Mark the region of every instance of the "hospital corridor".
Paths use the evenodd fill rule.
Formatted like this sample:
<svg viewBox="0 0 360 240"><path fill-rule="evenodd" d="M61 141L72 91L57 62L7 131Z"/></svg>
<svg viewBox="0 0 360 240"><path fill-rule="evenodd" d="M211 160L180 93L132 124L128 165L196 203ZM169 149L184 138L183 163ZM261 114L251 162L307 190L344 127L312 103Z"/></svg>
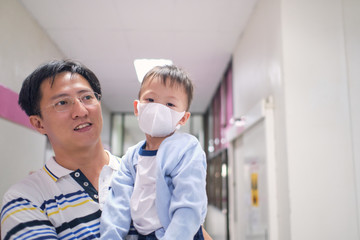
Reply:
<svg viewBox="0 0 360 240"><path fill-rule="evenodd" d="M360 240L360 0L157 0L150 1L102 0L0 0L0 157L1 239L99 239L101 215L108 193L114 190L111 181L101 190L102 171L120 170L124 155L145 138L143 129L139 125L140 101L144 76L153 66L176 65L187 73L193 84L192 100L187 111L191 113L186 123L174 125L175 132L189 134L195 137L202 149L206 163L204 178L207 202L206 217L196 216L212 240ZM77 91L78 96L58 95L62 100L27 115L18 103L24 80L41 64L59 59L70 59L80 62L93 71L101 85L101 92L87 79L93 76L84 72L91 93ZM119 163L96 172L94 188L81 170L68 168L55 160L64 152L55 152L53 146L62 146L53 137L57 132L59 141L69 142L80 148L95 138L90 134L83 138L83 145L67 135L65 112L88 108L94 110L98 103L100 112L93 111L99 118L73 127L73 132L84 133L88 129L100 126L93 145L105 149L108 156L118 159ZM41 203L34 203L22 196L20 191L7 192L11 187L39 170L51 177L51 184L64 184L66 174L72 177L72 186L80 189L78 199L64 200L69 194L56 193L51 201L40 195L32 196ZM41 101L58 88L58 75L53 76L53 82L48 86L27 86L33 93L38 92L40 98L30 103L43 108ZM183 217L180 222L165 223L157 212L159 230L152 232L159 238L175 225L186 228L194 219ZM67 213L84 214L86 204L96 209L96 213L58 223L53 219ZM169 188L176 193L177 175L173 172L166 172L165 177ZM187 184L194 184L199 191L185 191L184 196L195 201L201 190L201 183L187 180ZM51 238L42 235L46 230L31 228L38 224L50 229ZM39 185L30 185L24 192L37 192L43 180L39 179ZM177 145L164 158L178 154L182 148ZM90 215L95 219L85 227L79 227L86 222ZM61 117L48 118L46 114L51 111ZM176 203L155 208L176 208ZM169 211L168 220L179 216ZM50 203L59 210L50 212ZM32 214L39 218L25 221ZM135 227L131 226L129 233L139 227L136 222ZM173 168L180 171L182 162ZM45 123L56 120L59 125ZM13 200L6 200L3 196L12 196ZM171 121L171 113L164 121ZM65 232L73 227L73 234ZM174 195L171 201L179 200ZM149 97L146 101L155 101ZM46 128L55 130L46 132Z"/></svg>

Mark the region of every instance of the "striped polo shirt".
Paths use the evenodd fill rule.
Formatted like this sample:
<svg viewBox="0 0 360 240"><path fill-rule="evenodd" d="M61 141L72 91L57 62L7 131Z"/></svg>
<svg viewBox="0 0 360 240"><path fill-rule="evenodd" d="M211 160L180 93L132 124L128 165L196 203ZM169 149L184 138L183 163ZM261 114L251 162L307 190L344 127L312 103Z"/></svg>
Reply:
<svg viewBox="0 0 360 240"><path fill-rule="evenodd" d="M119 169L119 159L108 152L110 158L109 165L104 166L100 175L99 184L99 193L80 170L72 171L61 166L52 158L48 160L43 168L28 176L23 180L9 189L4 196L1 212L1 239L62 239L66 240L71 239L97 239L100 235L99 229L101 212L100 207L104 202L109 189L109 185L113 175Z"/></svg>

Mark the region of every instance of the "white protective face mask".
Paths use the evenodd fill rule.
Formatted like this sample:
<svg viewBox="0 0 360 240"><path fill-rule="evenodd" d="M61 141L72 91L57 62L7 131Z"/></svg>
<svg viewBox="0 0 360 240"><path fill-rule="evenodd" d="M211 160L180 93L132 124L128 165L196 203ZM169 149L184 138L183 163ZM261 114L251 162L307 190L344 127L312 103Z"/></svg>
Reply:
<svg viewBox="0 0 360 240"><path fill-rule="evenodd" d="M137 109L138 107L138 120L140 129L145 133L153 137L164 137L169 135L175 131L178 123L184 115L186 111L178 112L162 104L158 103L142 103L138 102Z"/></svg>

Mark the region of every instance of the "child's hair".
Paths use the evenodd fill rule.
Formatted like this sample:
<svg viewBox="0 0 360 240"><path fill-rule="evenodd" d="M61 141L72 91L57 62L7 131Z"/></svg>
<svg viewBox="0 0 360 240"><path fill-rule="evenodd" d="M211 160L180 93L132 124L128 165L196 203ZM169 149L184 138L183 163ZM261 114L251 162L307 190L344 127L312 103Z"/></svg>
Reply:
<svg viewBox="0 0 360 240"><path fill-rule="evenodd" d="M164 85L170 84L171 87L175 84L184 88L185 92L186 92L188 101L187 102L187 110L189 110L190 106L193 96L193 86L192 82L188 76L188 74L182 69L174 65L167 65L163 66L157 66L153 68L145 75L141 84L140 90L138 96L140 99L141 94L144 84L157 78L161 80Z"/></svg>

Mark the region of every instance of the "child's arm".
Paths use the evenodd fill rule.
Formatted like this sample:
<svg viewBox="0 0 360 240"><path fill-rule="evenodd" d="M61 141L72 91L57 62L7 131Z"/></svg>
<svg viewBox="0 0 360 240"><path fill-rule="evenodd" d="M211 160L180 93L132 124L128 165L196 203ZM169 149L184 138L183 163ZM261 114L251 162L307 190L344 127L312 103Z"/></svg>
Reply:
<svg viewBox="0 0 360 240"><path fill-rule="evenodd" d="M165 234L163 239L192 239L205 219L207 205L206 186L206 157L199 143L195 137L188 135L182 134L173 137L163 143L161 154L164 159L162 169L164 170L163 175L166 179L169 173L171 178L164 181L168 182L171 181L171 193L168 215L170 217L169 226L164 226L165 230ZM158 196L163 195L159 192ZM172 159L177 158L175 162Z"/></svg>

